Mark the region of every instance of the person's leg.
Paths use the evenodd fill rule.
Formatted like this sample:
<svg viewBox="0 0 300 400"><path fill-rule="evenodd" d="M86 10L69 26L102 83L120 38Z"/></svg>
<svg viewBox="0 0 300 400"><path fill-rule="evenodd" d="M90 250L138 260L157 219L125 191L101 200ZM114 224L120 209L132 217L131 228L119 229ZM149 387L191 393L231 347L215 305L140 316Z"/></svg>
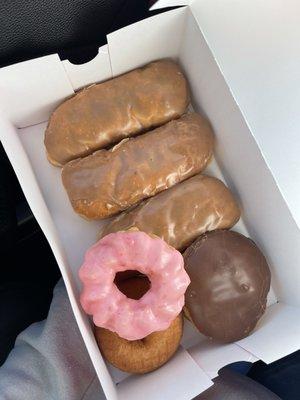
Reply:
<svg viewBox="0 0 300 400"><path fill-rule="evenodd" d="M260 361L254 364L250 370L248 376L268 388L279 396L282 400L296 400L300 399L300 350L275 362L268 365Z"/></svg>
<svg viewBox="0 0 300 400"><path fill-rule="evenodd" d="M243 375L247 375L252 365L252 363L244 361L238 361L240 362L235 362L228 365L223 368L226 369L227 369L237 373L239 373Z"/></svg>
<svg viewBox="0 0 300 400"><path fill-rule="evenodd" d="M219 372L219 376L214 379L214 385L198 396L193 400L264 400L280 400L277 395L276 395L263 386L254 381L246 376L224 367Z"/></svg>
<svg viewBox="0 0 300 400"><path fill-rule="evenodd" d="M17 337L15 346L5 363L0 369L0 399L19 400L29 400L36 399L51 400L55 399L72 400L104 400L104 396L75 320L63 282L61 280L56 287L47 320L33 324Z"/></svg>

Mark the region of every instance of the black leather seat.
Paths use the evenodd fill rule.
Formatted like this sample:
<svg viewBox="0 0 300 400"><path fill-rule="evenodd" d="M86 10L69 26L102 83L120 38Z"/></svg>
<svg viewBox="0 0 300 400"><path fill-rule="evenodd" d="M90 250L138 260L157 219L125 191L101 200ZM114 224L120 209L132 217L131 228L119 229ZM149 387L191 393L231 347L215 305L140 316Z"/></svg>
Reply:
<svg viewBox="0 0 300 400"><path fill-rule="evenodd" d="M48 54L59 52L63 58L70 58L76 62L83 62L93 57L97 48L106 42L106 34L112 31L146 17L148 10L148 0L142 0L25 0L7 0L0 2L0 67L6 65Z"/></svg>

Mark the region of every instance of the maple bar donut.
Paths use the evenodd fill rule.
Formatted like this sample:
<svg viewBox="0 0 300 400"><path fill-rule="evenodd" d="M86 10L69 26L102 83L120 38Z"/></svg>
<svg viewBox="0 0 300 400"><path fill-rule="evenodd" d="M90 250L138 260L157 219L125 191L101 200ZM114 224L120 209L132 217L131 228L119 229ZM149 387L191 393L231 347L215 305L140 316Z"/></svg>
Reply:
<svg viewBox="0 0 300 400"><path fill-rule="evenodd" d="M171 246L179 250L182 250L192 243L197 237L207 231L218 229L229 229L239 220L240 212L238 205L230 191L221 181L215 178L204 175L197 175L145 201L133 209L122 213L104 226L99 234L101 238L109 233L134 228L136 228L149 234L153 234L163 239Z"/></svg>
<svg viewBox="0 0 300 400"><path fill-rule="evenodd" d="M95 336L99 347L103 356L113 365L121 370L130 373L136 373L140 374L149 372L158 368L168 361L174 354L179 346L183 331L183 323L182 312L172 322L170 326L166 330L152 333L141 340L131 341L122 338L115 333L103 328L95 327ZM119 282L118 287L127 297L138 300L149 289L148 280L141 276L136 276Z"/></svg>
<svg viewBox="0 0 300 400"><path fill-rule="evenodd" d="M88 250L85 256L84 262L79 271L79 276L83 284L80 300L82 306L86 313L93 316L94 325L116 332L120 337L129 340L138 340L144 338L153 332L166 330L181 311L184 304L184 294L190 280L184 269L183 257L178 251L168 245L161 239L157 237L151 237L144 232L136 231L111 233L99 241ZM140 300L129 299L119 290L114 281L117 272L135 270L147 276L152 284L149 290Z"/></svg>
<svg viewBox="0 0 300 400"><path fill-rule="evenodd" d="M105 218L124 210L138 203L142 200L152 196L202 171L211 159L213 150L213 134L208 121L196 113L192 113L170 122L163 126L138 137L125 140L110 150L100 150L89 156L72 161L65 165L62 171L62 177L63 183L75 212L89 219L98 219Z"/></svg>
<svg viewBox="0 0 300 400"><path fill-rule="evenodd" d="M106 147L123 139L140 133L179 117L185 112L189 102L188 84L178 65L170 60L160 60L105 82L88 87L60 105L51 116L45 134L44 141L48 158L51 163L58 166L62 166L69 161L90 154L96 150Z"/></svg>

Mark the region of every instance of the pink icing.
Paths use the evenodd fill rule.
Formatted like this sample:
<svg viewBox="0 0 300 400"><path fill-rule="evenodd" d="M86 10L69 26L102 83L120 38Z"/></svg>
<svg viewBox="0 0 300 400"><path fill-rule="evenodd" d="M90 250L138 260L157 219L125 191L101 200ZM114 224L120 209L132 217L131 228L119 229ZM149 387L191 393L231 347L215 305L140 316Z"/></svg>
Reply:
<svg viewBox="0 0 300 400"><path fill-rule="evenodd" d="M137 231L130 232L118 232L107 235L90 248L86 253L84 262L79 271L79 276L83 284L83 288L80 299L82 306L86 313L92 315L95 325L106 328L117 333L120 337L130 340L142 339L153 332L167 329L175 318L181 311L184 304L184 294L190 282L189 278L184 269L184 263L182 255L176 250L167 245L162 239L150 236L143 232ZM137 270L148 276L151 286L148 292L138 300L130 299L120 292L114 283L115 273L127 270Z"/></svg>

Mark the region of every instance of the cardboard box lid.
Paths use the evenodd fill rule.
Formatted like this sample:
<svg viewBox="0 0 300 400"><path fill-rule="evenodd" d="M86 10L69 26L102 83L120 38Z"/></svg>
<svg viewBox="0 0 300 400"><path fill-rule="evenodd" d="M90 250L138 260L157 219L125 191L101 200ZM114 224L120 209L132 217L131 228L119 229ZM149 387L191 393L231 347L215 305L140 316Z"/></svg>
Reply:
<svg viewBox="0 0 300 400"><path fill-rule="evenodd" d="M218 1L214 0L193 0L187 1L173 0L159 0L151 9L180 5L189 5L226 80L262 152L267 164L271 170L281 192L287 203L295 221L300 227L300 187L294 182L300 182L300 164L299 160L300 148L299 134L300 118L299 108L300 100L299 84L300 80L300 54L299 50L300 32L300 3L292 0L286 0L283 4L282 0L253 0L249 2L240 2L229 0Z"/></svg>
<svg viewBox="0 0 300 400"><path fill-rule="evenodd" d="M49 113L61 102L61 99L73 95L74 91L57 53L51 55L26 61L0 69L0 94L1 92L0 106L1 110L14 125L19 128L28 126L48 120ZM15 78L17 76L22 77L22 85L20 85L21 80ZM55 81L55 89L53 84Z"/></svg>
<svg viewBox="0 0 300 400"><path fill-rule="evenodd" d="M249 2L204 0L193 1L191 7L214 55L244 116L248 123L258 144L262 150L263 155L299 228L300 225L300 187L294 182L300 182L300 164L299 160L300 148L299 132L300 122L299 106L300 102L300 54L299 50L300 34L300 3L290 0L283 2L279 0L267 0L263 2L256 0Z"/></svg>

